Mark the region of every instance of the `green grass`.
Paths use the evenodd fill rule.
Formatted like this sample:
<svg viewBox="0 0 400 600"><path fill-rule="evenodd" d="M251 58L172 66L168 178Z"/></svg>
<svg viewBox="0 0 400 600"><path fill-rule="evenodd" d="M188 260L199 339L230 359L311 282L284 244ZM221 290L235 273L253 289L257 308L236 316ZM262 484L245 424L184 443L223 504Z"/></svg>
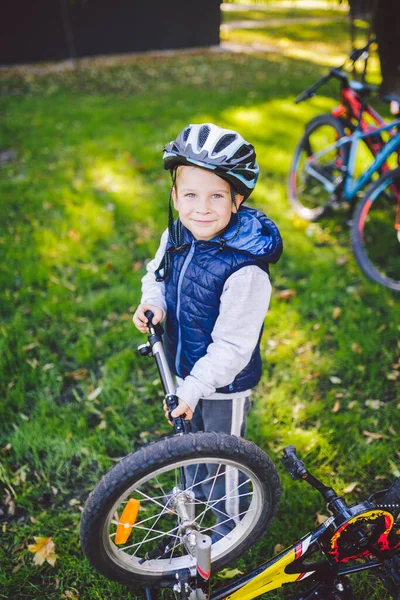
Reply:
<svg viewBox="0 0 400 600"><path fill-rule="evenodd" d="M326 9L307 9L306 11L296 6L289 8L285 8L278 10L252 10L244 11L240 10L228 11L222 11L222 22L226 23L243 20L276 20L297 18L307 20L317 18L325 19L330 18L336 18L344 12L342 11L334 10L334 6L332 10Z"/></svg>
<svg viewBox="0 0 400 600"><path fill-rule="evenodd" d="M255 395L247 435L271 455L280 470L279 457L283 445L295 444L312 471L333 483L341 493L350 482L358 482L351 497L354 501L387 484L398 474L399 388L399 305L397 297L365 280L353 259L344 214L314 225L298 220L287 205L285 187L291 156L307 120L335 106L334 87L309 102L294 106L294 97L326 71L326 66L279 53L251 55L203 53L170 57L136 57L109 67L93 66L76 74L66 71L45 75L3 73L0 105L4 126L0 133L0 148L15 150L15 160L2 168L0 186L2 323L0 329L1 372L0 441L3 532L1 550L0 598L60 599L79 591L79 599L138 598L138 593L109 582L90 570L79 548L78 531L81 508L90 489L116 460L147 442L169 433L161 408L161 391L152 362L138 357L135 348L144 341L130 321L140 297L140 279L167 221L168 176L161 168L162 148L186 123L210 121L240 130L256 147L261 169L260 182L249 204L259 207L278 223L285 241L284 257L272 271L274 293L263 336L264 375ZM316 514L326 511L317 493L282 473L283 495L280 514L265 540L237 565L242 571L255 565L273 552L276 543L288 545L315 526ZM53 536L59 558L55 565L34 566L27 548L36 536ZM310 25L308 42L302 27L289 43L306 47L317 32ZM345 33L330 44L327 29L324 43L334 51L347 52ZM356 598L365 598L368 581L354 583ZM279 299L280 290L296 290L289 303ZM380 599L384 596L378 588L367 597ZM365 432L383 435L378 439L370 438ZM98 397L89 394L101 387Z"/></svg>

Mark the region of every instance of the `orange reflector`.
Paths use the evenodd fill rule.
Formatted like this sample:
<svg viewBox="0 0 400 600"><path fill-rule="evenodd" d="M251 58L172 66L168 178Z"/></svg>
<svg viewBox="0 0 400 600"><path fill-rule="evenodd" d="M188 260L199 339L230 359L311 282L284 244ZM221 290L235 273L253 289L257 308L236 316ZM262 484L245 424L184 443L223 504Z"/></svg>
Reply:
<svg viewBox="0 0 400 600"><path fill-rule="evenodd" d="M136 521L140 505L140 501L135 499L131 498L128 502L123 511L121 515L117 529L115 541L116 544L122 544L126 542L129 536Z"/></svg>

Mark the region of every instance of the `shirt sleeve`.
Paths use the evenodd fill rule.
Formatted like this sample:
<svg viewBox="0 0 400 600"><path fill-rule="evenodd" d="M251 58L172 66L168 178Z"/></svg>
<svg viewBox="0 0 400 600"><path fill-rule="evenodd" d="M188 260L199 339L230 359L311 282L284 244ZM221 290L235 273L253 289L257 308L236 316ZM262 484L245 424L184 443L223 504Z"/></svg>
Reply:
<svg viewBox="0 0 400 600"><path fill-rule="evenodd" d="M208 398L218 388L230 384L249 362L258 340L263 322L269 306L271 291L271 286L268 274L255 265L251 265L243 268L230 276L225 283L220 303L220 311L213 330L211 334L212 340L208 347L205 355L197 361L190 373L176 391L177 396L187 403L190 408L194 410L200 398Z"/></svg>
<svg viewBox="0 0 400 600"><path fill-rule="evenodd" d="M164 319L166 315L165 284L163 281L157 282L155 278L155 270L158 268L163 257L166 249L168 238L168 228L162 233L160 244L155 256L146 266L146 273L142 279L142 294L141 303L149 303L162 309L164 313L163 318Z"/></svg>

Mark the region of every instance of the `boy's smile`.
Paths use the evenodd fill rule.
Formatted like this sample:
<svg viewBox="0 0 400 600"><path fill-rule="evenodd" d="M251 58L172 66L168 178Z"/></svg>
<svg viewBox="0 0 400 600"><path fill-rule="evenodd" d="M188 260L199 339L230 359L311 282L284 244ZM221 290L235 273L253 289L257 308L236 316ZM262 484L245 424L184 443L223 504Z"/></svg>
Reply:
<svg viewBox="0 0 400 600"><path fill-rule="evenodd" d="M232 212L236 212L232 202L230 187L229 183L212 172L202 168L189 166L179 166L177 172L176 183L172 191L172 195L175 209L179 212L179 216L182 223L193 235L197 240L209 240L223 232L230 220ZM238 208L244 197L236 193L236 201Z"/></svg>

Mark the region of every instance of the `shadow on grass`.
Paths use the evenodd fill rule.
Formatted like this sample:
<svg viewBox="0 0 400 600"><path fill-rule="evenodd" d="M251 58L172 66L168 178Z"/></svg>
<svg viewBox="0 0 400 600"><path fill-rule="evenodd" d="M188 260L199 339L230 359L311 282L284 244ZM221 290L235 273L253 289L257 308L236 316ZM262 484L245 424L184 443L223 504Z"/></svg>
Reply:
<svg viewBox="0 0 400 600"><path fill-rule="evenodd" d="M17 149L17 160L3 169L1 214L5 227L1 237L0 275L4 293L1 357L2 427L0 438L4 467L3 488L13 490L18 513L4 515L8 545L21 548L8 556L4 589L34 597L59 598L46 568L37 573L24 549L34 535L54 535L61 558L51 575L60 578L64 587L79 586L81 599L122 590L91 573L80 555L76 536L82 502L89 489L112 462L133 449L168 432L160 405L161 392L154 365L135 356L135 346L143 341L130 322L139 295L145 260L153 254L166 223L169 176L161 167L162 148L189 122L211 121L237 129L255 144L261 168L260 182L250 200L277 222L284 236L285 252L281 262L271 270L274 293L263 340L265 371L255 396L255 406L249 420L249 436L276 458L284 444L294 443L319 475L329 477L340 491L350 482L358 482L353 495L360 496L394 476L397 462L396 425L398 421L398 336L399 308L391 294L363 280L351 255L348 232L342 215L312 226L295 218L288 206L285 189L290 160L305 123L318 112L328 112L336 101L323 96L295 107L293 98L326 71L321 66L277 55L233 55L223 53L159 58L137 57L131 64L82 72L79 87L72 73L3 77L4 95L0 104L7 118L0 145ZM282 512L268 537L245 561L248 567L260 561L278 543L288 544L312 527L322 503L311 490L295 488L285 476ZM280 298L279 292L288 289L294 292L289 302Z"/></svg>

